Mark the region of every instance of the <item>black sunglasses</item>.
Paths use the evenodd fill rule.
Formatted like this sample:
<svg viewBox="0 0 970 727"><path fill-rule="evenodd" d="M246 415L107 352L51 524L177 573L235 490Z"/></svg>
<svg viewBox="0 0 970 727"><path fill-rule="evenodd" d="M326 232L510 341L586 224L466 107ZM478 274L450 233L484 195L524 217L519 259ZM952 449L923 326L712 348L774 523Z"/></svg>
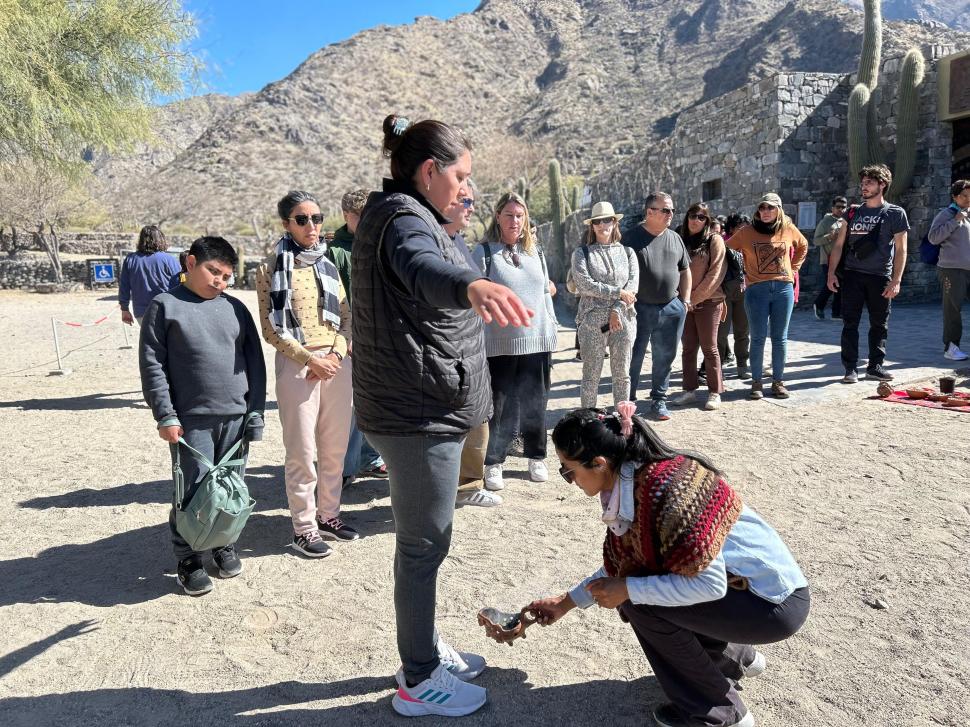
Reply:
<svg viewBox="0 0 970 727"><path fill-rule="evenodd" d="M688 216L690 220L699 221L705 221L705 222L709 219L706 215L699 213L693 213Z"/></svg>
<svg viewBox="0 0 970 727"><path fill-rule="evenodd" d="M658 211L665 215L672 215L676 212L675 208L671 208L663 207L661 208L649 207L650 210Z"/></svg>
<svg viewBox="0 0 970 727"><path fill-rule="evenodd" d="M593 225L602 225L611 224L614 222L614 218L602 218L598 219L591 220Z"/></svg>
<svg viewBox="0 0 970 727"><path fill-rule="evenodd" d="M466 197L461 200L461 205L466 209L470 209L474 207L474 199Z"/></svg>
<svg viewBox="0 0 970 727"><path fill-rule="evenodd" d="M760 211L763 211L777 209L775 206L768 204L759 204L758 208L756 208Z"/></svg>
<svg viewBox="0 0 970 727"><path fill-rule="evenodd" d="M324 215L320 213L310 215L302 214L298 214L288 219L296 222L296 224L302 227L307 225L312 219L313 225L320 226L324 220Z"/></svg>
<svg viewBox="0 0 970 727"><path fill-rule="evenodd" d="M567 483L574 484L575 480L575 472L579 467L567 470L564 464L561 464L559 468L559 473ZM580 466L586 467L591 463L588 461L586 462L581 462Z"/></svg>

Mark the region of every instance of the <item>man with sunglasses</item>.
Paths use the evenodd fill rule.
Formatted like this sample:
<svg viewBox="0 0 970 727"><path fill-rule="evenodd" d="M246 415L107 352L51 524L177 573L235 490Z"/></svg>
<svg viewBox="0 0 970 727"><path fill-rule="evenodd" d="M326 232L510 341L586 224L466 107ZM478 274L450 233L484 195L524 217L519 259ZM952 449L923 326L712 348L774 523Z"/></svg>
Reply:
<svg viewBox="0 0 970 727"><path fill-rule="evenodd" d="M690 307L691 276L689 267L690 259L682 238L669 227L675 211L669 194L655 190L646 197L643 222L623 235L622 242L636 253L639 269L639 282L635 306L637 329L632 351L630 374L630 399L635 401L641 371L648 344L652 350L651 401L649 416L656 421L668 420L670 416L666 401L671 369L682 334L686 315Z"/></svg>
<svg viewBox="0 0 970 727"><path fill-rule="evenodd" d="M841 295L838 290L833 294L827 286L828 268L828 261L835 243L836 237L844 221L844 215L847 208L847 199L842 196L837 196L832 201L832 206L830 212L826 214L816 227L813 238L813 246L819 249L823 285L816 298L813 305L816 319L823 320L825 308L830 296L832 297L832 317L835 321L841 318Z"/></svg>

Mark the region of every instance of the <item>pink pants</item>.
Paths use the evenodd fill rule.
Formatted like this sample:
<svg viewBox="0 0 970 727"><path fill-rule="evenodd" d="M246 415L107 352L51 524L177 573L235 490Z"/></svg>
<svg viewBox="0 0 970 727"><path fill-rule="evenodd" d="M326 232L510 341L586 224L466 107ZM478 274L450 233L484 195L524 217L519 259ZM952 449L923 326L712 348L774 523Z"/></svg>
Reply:
<svg viewBox="0 0 970 727"><path fill-rule="evenodd" d="M329 381L306 381L307 369L277 351L275 360L276 376L276 391L285 449L285 486L295 534L300 535L317 529L315 515L324 520L339 516L343 465L350 431L352 400L351 358L344 359L337 375Z"/></svg>

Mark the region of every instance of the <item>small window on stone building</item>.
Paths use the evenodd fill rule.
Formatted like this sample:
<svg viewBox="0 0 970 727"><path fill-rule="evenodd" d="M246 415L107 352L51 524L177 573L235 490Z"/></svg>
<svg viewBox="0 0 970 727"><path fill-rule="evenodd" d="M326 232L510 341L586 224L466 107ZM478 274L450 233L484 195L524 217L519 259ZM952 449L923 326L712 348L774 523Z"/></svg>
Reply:
<svg viewBox="0 0 970 727"><path fill-rule="evenodd" d="M719 177L718 179L709 180L702 183L702 201L719 200L722 196L722 181Z"/></svg>

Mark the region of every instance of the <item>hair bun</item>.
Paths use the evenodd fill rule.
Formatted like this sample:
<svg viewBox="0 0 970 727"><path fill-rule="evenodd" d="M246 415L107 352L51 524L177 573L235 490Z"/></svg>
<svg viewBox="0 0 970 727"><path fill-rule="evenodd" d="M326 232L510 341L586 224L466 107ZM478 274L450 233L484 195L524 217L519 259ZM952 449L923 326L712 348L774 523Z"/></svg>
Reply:
<svg viewBox="0 0 970 727"><path fill-rule="evenodd" d="M392 114L384 118L383 127L384 138L382 151L385 157L389 157L400 144L403 136L405 132L412 124L411 120L404 116Z"/></svg>

